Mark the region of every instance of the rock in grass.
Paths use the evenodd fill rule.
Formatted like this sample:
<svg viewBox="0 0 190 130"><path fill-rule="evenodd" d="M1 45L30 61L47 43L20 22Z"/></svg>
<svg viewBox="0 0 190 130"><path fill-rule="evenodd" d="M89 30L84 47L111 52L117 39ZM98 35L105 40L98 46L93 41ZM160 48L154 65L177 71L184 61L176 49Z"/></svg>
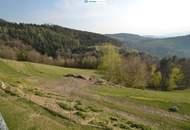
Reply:
<svg viewBox="0 0 190 130"><path fill-rule="evenodd" d="M176 106L173 106L169 108L169 111L172 112L178 112L179 110L180 109Z"/></svg>
<svg viewBox="0 0 190 130"><path fill-rule="evenodd" d="M7 88L5 87L7 87L3 81L1 83L0 81L0 86L3 90Z"/></svg>

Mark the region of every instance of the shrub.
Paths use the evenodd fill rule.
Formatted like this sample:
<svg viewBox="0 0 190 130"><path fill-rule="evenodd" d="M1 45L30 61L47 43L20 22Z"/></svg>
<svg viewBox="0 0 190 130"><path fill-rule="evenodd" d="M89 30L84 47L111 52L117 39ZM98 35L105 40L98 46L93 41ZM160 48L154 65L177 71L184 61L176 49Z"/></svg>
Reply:
<svg viewBox="0 0 190 130"><path fill-rule="evenodd" d="M42 58L40 57L42 57L39 52L35 51L36 50L32 50L28 52L27 55L27 60L33 62L41 62Z"/></svg>
<svg viewBox="0 0 190 130"><path fill-rule="evenodd" d="M86 113L79 111L75 113L77 115L84 119L86 119L87 115Z"/></svg>
<svg viewBox="0 0 190 130"><path fill-rule="evenodd" d="M176 106L173 106L169 108L169 111L172 112L178 112L179 110L180 109Z"/></svg>
<svg viewBox="0 0 190 130"><path fill-rule="evenodd" d="M16 57L16 53L13 48L4 46L0 47L0 56L1 58L14 59L15 61Z"/></svg>
<svg viewBox="0 0 190 130"><path fill-rule="evenodd" d="M76 109L83 112L88 112L89 111L88 107L87 107L83 105L77 105L79 104L75 105L75 109Z"/></svg>
<svg viewBox="0 0 190 130"><path fill-rule="evenodd" d="M76 101L76 102L78 105L82 105L81 101L79 100Z"/></svg>
<svg viewBox="0 0 190 130"><path fill-rule="evenodd" d="M138 124L134 123L130 125L130 127L139 129L144 130L150 130L152 129L148 126L142 125L144 124Z"/></svg>
<svg viewBox="0 0 190 130"><path fill-rule="evenodd" d="M87 107L91 110L89 111L96 112L102 112L103 110L99 108L98 108L95 106L89 106Z"/></svg>
<svg viewBox="0 0 190 130"><path fill-rule="evenodd" d="M34 94L38 96L43 96L43 93L39 91L35 91L35 93Z"/></svg>
<svg viewBox="0 0 190 130"><path fill-rule="evenodd" d="M22 61L27 61L27 51L22 50L18 52L17 55L17 60Z"/></svg>
<svg viewBox="0 0 190 130"><path fill-rule="evenodd" d="M114 121L118 121L118 118L114 117L110 117L110 120Z"/></svg>
<svg viewBox="0 0 190 130"><path fill-rule="evenodd" d="M117 123L113 125L115 127L127 130L130 130L129 124L128 126L126 123Z"/></svg>
<svg viewBox="0 0 190 130"><path fill-rule="evenodd" d="M66 110L74 110L71 104L70 104L66 102L58 102L57 104L62 108Z"/></svg>

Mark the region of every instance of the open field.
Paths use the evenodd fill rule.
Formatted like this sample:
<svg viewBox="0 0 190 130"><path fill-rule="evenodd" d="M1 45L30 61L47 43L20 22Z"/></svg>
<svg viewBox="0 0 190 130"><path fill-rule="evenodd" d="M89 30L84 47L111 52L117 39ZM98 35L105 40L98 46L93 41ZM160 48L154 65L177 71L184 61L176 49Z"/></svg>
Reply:
<svg viewBox="0 0 190 130"><path fill-rule="evenodd" d="M10 130L39 130L43 129L52 130L72 129L77 130L110 129L118 130L123 129L136 130L190 130L190 90L182 90L178 91L164 92L149 90L142 90L109 85L109 83L99 84L96 83L97 79L102 77L94 70L87 70L57 67L54 66L38 64L26 62L20 62L0 59L0 82L8 86L4 89L0 89L0 111L4 117L7 124ZM64 77L68 74L79 74L88 78L86 79L71 77ZM167 110L173 106L176 106L180 109L176 112L170 112Z"/></svg>
<svg viewBox="0 0 190 130"><path fill-rule="evenodd" d="M129 88L116 88L105 86L101 86L93 89L94 90L99 94L103 96L111 97L117 99L124 100L122 101L127 100L138 103L139 104L146 105L154 107L157 107L166 110L168 110L169 107L173 106L177 106L181 109L178 112L182 114L186 114L190 115L190 89L185 90L181 91L182 90L170 91L166 92L150 90L144 90Z"/></svg>
<svg viewBox="0 0 190 130"><path fill-rule="evenodd" d="M168 92L163 92L148 90L143 90L128 88L118 88L107 86L97 86L95 87L90 89L90 91L92 91L97 94L101 97L103 97L102 103L116 110L117 111L125 113L129 113L133 115L138 119L139 117L142 122L142 120L147 121L154 126L160 125L161 129L186 129L188 130L190 127L190 115L189 111L190 105L189 94L189 90L178 91ZM174 113L168 111L171 106L177 106L179 109L179 111Z"/></svg>

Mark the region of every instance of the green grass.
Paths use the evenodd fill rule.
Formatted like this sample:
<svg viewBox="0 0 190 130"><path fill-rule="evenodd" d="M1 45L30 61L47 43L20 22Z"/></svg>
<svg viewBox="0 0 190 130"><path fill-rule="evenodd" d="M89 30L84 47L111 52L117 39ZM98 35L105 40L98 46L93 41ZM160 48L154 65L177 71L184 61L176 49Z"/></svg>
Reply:
<svg viewBox="0 0 190 130"><path fill-rule="evenodd" d="M155 107L160 108L167 110L172 106L178 106L179 108L179 113L185 114L189 114L190 116L190 89L184 90L170 91L166 92L149 90L145 90L129 88L122 88L103 86L99 86L101 87L94 87L94 91L101 95L106 96L110 96L118 99L125 100L127 99L128 100L141 104L143 104Z"/></svg>
<svg viewBox="0 0 190 130"><path fill-rule="evenodd" d="M21 62L9 60L0 59L0 73L12 76L27 76L25 75L34 76L43 76L47 78L58 78L66 74L71 73L76 73L84 75L89 75L87 76L94 75L96 76L95 71L96 70L80 69L66 68L54 66L49 65L45 65L36 63L25 62Z"/></svg>
<svg viewBox="0 0 190 130"><path fill-rule="evenodd" d="M6 123L10 130L61 130L59 129L64 130L90 130L88 129L96 130L96 128L94 128L86 126L82 126L78 124L73 123L66 119L56 116L45 109L33 103L17 97L11 97L0 90L0 97L1 95L0 102L0 111L2 114L4 118Z"/></svg>
<svg viewBox="0 0 190 130"><path fill-rule="evenodd" d="M35 105L28 102L25 102L16 97L10 98L6 95L7 97L0 98L0 111L5 119L6 122L10 130L30 129L43 129L48 128L46 129L60 128L64 128L64 125L63 125L52 120L51 117L46 111ZM47 116L44 115L49 115Z"/></svg>
<svg viewBox="0 0 190 130"><path fill-rule="evenodd" d="M92 98L88 100L93 100L98 103L109 108L113 109L118 112L123 112L132 114L143 122L148 122L153 125L151 126L155 129L159 129L158 130L162 129L171 130L175 128L176 129L189 130L190 128L190 121L188 120L184 121L169 117L165 117L163 112L163 115L155 112L162 110L164 110L165 112L169 112L169 108L173 106L177 106L179 109L179 111L175 112L182 116L185 115L190 115L190 93L189 95L190 90L181 90L177 91L165 92L149 90L144 90L129 88L120 87L100 86L92 86L88 91L93 93L99 95L98 100L97 99L92 97L88 97L88 98ZM146 106L145 110L143 110L144 106ZM156 124L160 125L156 127L155 126ZM171 115L174 114L171 111ZM150 110L148 109L151 108Z"/></svg>
<svg viewBox="0 0 190 130"><path fill-rule="evenodd" d="M5 81L14 86L18 86L20 83L25 86L36 86L41 84L47 82L54 80L58 80L62 78L65 75L71 73L75 73L87 76L93 76L97 77L96 70L80 69L68 68L53 66L49 65L37 64L39 63L22 62L14 61L10 60L0 59L0 80Z"/></svg>
<svg viewBox="0 0 190 130"><path fill-rule="evenodd" d="M0 111L4 117L7 124L10 130L61 130L87 130L91 129L94 130L97 128L94 128L73 123L67 119L63 119L60 117L43 108L42 107L30 102L22 100L18 97L7 94L0 89ZM29 89L29 88L34 89L33 87L37 87L40 84L44 82L49 82L49 81L61 79L65 74L72 73L76 73L89 76L93 75L96 76L95 70L87 70L67 68L53 66L34 63L13 61L11 60L0 59L0 81L3 81L11 85L16 87L21 85ZM42 95L42 92L36 91L35 92L36 95ZM30 79L32 80L27 80Z"/></svg>
<svg viewBox="0 0 190 130"><path fill-rule="evenodd" d="M180 130L190 130L190 121L184 121L171 118L161 115L138 109L140 107L146 106L147 109L152 108L156 110L161 110L168 112L171 107L175 106L179 109L173 114L179 114L180 116L189 115L190 117L190 89L185 90L162 92L163 91L143 90L130 88L107 86L90 86L81 88L81 93L77 91L75 95L79 98L72 106L75 115L79 117L83 120L91 118L91 114L97 115L97 121L94 125L100 124L109 128L109 122L117 122L113 120L119 121L115 125L122 128L135 127L145 127L144 125L150 126L158 130L166 129L167 130L173 129ZM10 129L11 130L29 129L34 130L48 129L46 130L63 129L92 130L97 128L88 127L74 123L67 118L64 118L36 104L24 100L18 97L5 93L0 88L0 109ZM25 91L42 97L48 96L43 91L43 89L39 89L38 86L56 81L62 81L63 75L71 73L76 73L88 76L94 76L99 78L101 75L96 74L96 70L78 69L58 67L49 65L35 64L37 63L22 62L0 59L0 81L4 81L14 87L23 86ZM119 114L127 119L123 113L126 113L134 116L136 120L127 125L118 118L116 119L114 117L110 118L110 113L115 113ZM66 110L71 110L69 102L58 102L59 106ZM56 94L63 96L61 92ZM157 124L161 126L156 126Z"/></svg>

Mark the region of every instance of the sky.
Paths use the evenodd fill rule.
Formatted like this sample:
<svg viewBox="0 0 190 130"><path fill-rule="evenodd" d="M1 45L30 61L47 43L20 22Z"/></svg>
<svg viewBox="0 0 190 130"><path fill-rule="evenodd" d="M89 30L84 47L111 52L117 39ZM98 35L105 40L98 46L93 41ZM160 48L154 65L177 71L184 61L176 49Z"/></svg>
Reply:
<svg viewBox="0 0 190 130"><path fill-rule="evenodd" d="M0 0L0 18L10 21L15 22L44 24L45 23L52 24L56 24L65 27L94 32L101 33L131 33L143 35L158 35L162 36L177 35L181 35L190 33L190 0L101 0L101 2L85 2L85 0Z"/></svg>

